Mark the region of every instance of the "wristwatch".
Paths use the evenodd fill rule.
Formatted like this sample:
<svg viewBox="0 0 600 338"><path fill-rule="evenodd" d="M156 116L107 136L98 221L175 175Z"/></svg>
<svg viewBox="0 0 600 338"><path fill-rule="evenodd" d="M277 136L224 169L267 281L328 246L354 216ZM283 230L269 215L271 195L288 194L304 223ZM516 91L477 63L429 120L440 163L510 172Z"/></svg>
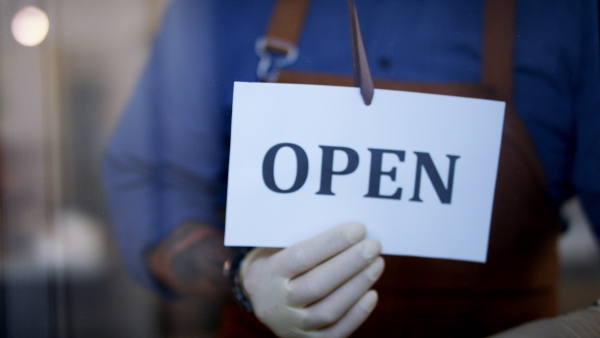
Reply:
<svg viewBox="0 0 600 338"><path fill-rule="evenodd" d="M235 247L231 250L229 259L224 262L223 269L224 278L229 281L234 299L239 305L249 313L253 313L252 304L244 292L240 275L239 273L242 262L248 252L254 248L252 247Z"/></svg>

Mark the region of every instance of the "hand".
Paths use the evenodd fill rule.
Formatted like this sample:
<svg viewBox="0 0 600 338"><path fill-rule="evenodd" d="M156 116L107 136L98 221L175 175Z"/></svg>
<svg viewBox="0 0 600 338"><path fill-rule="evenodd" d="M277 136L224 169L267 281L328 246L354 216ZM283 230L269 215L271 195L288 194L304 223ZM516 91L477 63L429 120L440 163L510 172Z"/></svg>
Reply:
<svg viewBox="0 0 600 338"><path fill-rule="evenodd" d="M360 326L372 311L377 302L377 293L373 290L368 291L382 273L384 266L383 260L380 256L381 246L377 240L364 238L366 231L365 227L357 223L346 223L285 249L256 248L247 255L240 271L244 288L251 301L256 316L276 334L283 337L341 337L349 335Z"/></svg>

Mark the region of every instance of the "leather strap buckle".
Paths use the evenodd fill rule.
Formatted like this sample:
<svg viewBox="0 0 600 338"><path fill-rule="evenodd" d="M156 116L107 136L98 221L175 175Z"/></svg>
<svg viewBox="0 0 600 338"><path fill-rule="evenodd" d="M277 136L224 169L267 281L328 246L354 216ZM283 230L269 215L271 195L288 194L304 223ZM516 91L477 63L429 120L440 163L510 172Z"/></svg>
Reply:
<svg viewBox="0 0 600 338"><path fill-rule="evenodd" d="M280 39L265 37L260 37L255 44L255 51L260 60L259 61L257 67L257 76L259 81L264 82L276 82L279 76L279 73L282 69L291 65L298 59L298 49L296 45Z"/></svg>

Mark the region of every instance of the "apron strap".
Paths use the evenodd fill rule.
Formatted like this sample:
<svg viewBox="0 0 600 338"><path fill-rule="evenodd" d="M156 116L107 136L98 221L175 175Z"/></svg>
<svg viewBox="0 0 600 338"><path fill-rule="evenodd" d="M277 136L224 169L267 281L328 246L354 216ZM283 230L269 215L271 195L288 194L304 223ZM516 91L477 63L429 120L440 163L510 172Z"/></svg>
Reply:
<svg viewBox="0 0 600 338"><path fill-rule="evenodd" d="M484 11L484 19L482 49L481 74L481 81L482 85L496 89L502 98L512 104L513 90L513 66L515 29L516 19L516 5L514 0L485 0Z"/></svg>
<svg viewBox="0 0 600 338"><path fill-rule="evenodd" d="M259 58L259 62L257 66L257 77L259 81L272 82L277 81L280 70L292 64L296 61L298 54L297 43L309 4L310 0L277 0L273 9L267 30L264 36L257 40L255 46L255 52Z"/></svg>
<svg viewBox="0 0 600 338"><path fill-rule="evenodd" d="M271 16L268 28L265 36L266 40L266 47L269 51L286 55L288 51L281 46L295 46L301 32L310 0L277 0Z"/></svg>

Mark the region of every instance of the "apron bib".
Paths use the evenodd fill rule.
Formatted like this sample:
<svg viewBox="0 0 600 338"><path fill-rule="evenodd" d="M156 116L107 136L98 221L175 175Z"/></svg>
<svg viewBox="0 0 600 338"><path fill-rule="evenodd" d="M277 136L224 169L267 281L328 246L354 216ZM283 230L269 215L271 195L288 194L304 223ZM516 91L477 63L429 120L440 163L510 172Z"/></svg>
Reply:
<svg viewBox="0 0 600 338"><path fill-rule="evenodd" d="M359 337L482 337L539 318L557 315L558 270L557 241L560 229L557 209L546 192L542 169L525 129L512 105L513 79L513 43L515 19L515 1L485 0L482 65L482 78L480 84L452 83L413 83L374 79L376 88L429 93L498 100L507 102L489 242L488 257L486 264L450 260L410 257L384 256L386 267L381 279L372 287L379 292L379 303L368 319L353 335ZM279 0L275 8L268 33L279 32L293 44L298 37L308 1ZM235 305L228 305L225 309L219 336L234 337L264 337L273 335L256 318ZM278 82L353 86L352 77L285 70L280 73ZM295 10L282 10L286 2L294 3ZM284 25L286 29L278 30L276 25Z"/></svg>

